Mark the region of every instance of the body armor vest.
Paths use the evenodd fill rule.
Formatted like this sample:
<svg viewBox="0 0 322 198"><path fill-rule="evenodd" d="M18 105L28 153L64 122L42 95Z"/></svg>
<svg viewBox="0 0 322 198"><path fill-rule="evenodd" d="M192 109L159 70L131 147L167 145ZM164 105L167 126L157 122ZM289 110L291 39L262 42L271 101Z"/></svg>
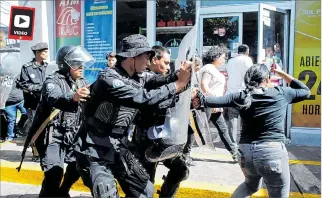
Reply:
<svg viewBox="0 0 322 198"><path fill-rule="evenodd" d="M95 132L93 130L94 135L101 137L105 137L110 136L116 138L124 137L127 133L127 132L135 117L138 111L137 109L124 106L121 105L116 102L111 102L105 99L109 96L107 96L102 93L97 92L93 91L91 95L91 102L87 103L85 108L86 112L85 114L87 123L96 129ZM116 77L122 79L126 83L130 83L132 86L141 87L140 83L133 80L134 79L129 79L115 72Z"/></svg>

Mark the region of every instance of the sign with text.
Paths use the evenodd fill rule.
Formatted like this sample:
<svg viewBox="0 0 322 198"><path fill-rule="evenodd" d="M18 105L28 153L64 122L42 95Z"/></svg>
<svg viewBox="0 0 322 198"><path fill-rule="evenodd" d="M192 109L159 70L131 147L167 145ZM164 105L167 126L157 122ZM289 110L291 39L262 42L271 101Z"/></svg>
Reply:
<svg viewBox="0 0 322 198"><path fill-rule="evenodd" d="M27 40L33 40L34 21L35 17L35 8L18 6L11 6L10 17L9 29L8 38L12 39Z"/></svg>
<svg viewBox="0 0 322 198"><path fill-rule="evenodd" d="M90 82L94 82L96 79L98 74L102 69L106 67L106 54L112 51L113 47L113 0L85 0L85 14L84 31L85 37L84 42L84 46L93 57L95 58L96 62L91 68L86 68L85 73L86 79Z"/></svg>
<svg viewBox="0 0 322 198"><path fill-rule="evenodd" d="M81 2L83 1L77 0L56 0L56 50L58 50L61 46L66 45L80 45L81 43Z"/></svg>
<svg viewBox="0 0 322 198"><path fill-rule="evenodd" d="M294 70L294 77L300 80L307 85L311 92L310 98L302 102L294 104L292 107L292 126L297 127L313 127L320 128L321 126L320 108L321 98L321 56L320 58L321 50L321 1L296 1L296 16L295 27Z"/></svg>

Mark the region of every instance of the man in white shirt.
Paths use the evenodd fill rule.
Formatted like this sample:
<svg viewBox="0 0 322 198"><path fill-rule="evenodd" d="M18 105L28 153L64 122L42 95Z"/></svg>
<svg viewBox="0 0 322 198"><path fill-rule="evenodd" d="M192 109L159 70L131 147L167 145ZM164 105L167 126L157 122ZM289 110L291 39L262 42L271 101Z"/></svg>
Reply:
<svg viewBox="0 0 322 198"><path fill-rule="evenodd" d="M228 75L227 88L226 94L237 92L241 91L241 90L245 89L244 76L247 70L253 65L253 61L252 60L249 56L249 48L247 45L243 44L238 47L238 56L231 58L228 62L225 67ZM231 138L234 143L237 143L237 136L238 120L239 112L234 108L229 107L224 109L224 115L228 128L229 134Z"/></svg>

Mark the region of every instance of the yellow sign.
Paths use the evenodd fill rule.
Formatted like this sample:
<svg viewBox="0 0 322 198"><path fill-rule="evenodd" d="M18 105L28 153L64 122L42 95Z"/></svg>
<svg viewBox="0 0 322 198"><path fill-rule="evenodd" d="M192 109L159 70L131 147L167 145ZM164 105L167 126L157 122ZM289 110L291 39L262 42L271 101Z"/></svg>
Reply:
<svg viewBox="0 0 322 198"><path fill-rule="evenodd" d="M311 92L311 97L307 100L293 105L292 112L292 126L297 127L313 127L320 128L321 126L320 108L321 98L321 56L320 58L321 50L321 1L296 1L295 37L294 50L294 77L300 80L310 88Z"/></svg>

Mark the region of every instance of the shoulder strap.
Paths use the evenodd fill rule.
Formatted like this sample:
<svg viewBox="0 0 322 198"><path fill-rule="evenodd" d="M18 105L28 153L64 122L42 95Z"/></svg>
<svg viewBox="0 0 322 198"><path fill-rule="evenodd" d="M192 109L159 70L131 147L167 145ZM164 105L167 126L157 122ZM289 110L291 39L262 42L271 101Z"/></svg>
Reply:
<svg viewBox="0 0 322 198"><path fill-rule="evenodd" d="M39 136L44 130L47 125L60 111L59 109L55 109L49 116L41 125L33 136L31 140L30 144L34 144L37 139Z"/></svg>

